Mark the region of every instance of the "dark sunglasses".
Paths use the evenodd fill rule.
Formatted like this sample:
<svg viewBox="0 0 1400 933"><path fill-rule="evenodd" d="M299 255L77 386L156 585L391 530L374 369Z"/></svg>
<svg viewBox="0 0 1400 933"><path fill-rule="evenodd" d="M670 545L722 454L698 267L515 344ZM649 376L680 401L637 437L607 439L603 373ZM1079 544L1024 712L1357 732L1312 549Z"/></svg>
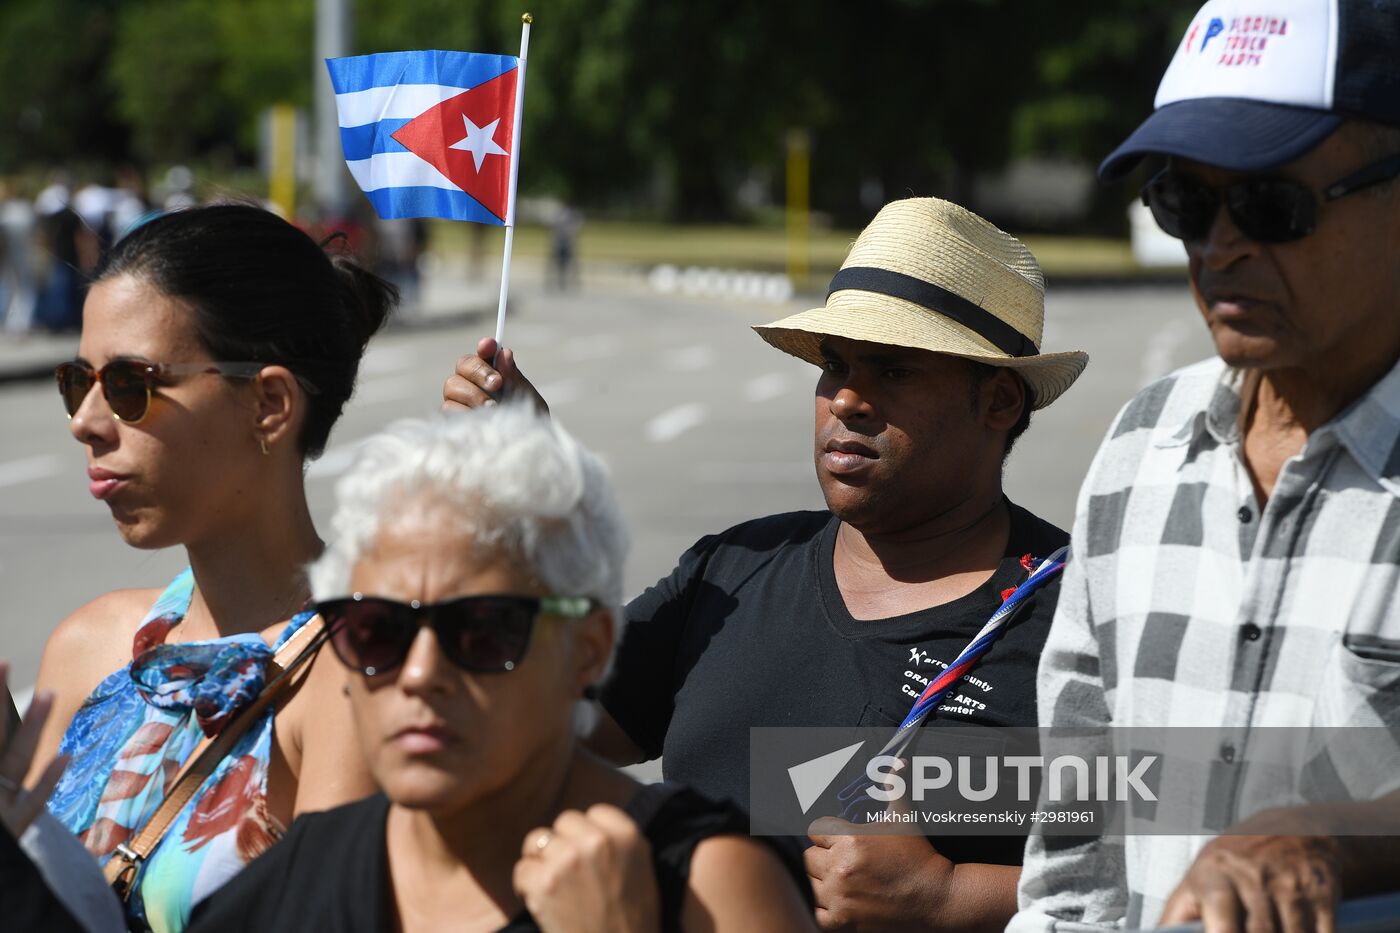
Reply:
<svg viewBox="0 0 1400 933"><path fill-rule="evenodd" d="M521 595L485 595L464 597L425 605L415 600L410 603L359 594L314 604L330 631L333 650L344 665L369 677L390 672L402 665L422 625L431 626L445 657L464 670L479 674L512 671L526 654L535 620L540 614L579 619L591 611L595 603L586 597L540 597Z"/></svg>
<svg viewBox="0 0 1400 933"><path fill-rule="evenodd" d="M1141 191L1142 201L1151 211L1160 228L1171 236L1185 240L1201 240L1208 235L1223 201L1236 227L1251 240L1263 243L1279 243L1297 240L1310 235L1316 228L1319 205L1318 197L1310 187L1296 180L1270 176L1249 177L1222 188L1211 187L1190 176L1167 169L1154 176ZM1400 174L1400 153L1367 166L1325 188L1321 197L1324 203L1382 183Z"/></svg>
<svg viewBox="0 0 1400 933"><path fill-rule="evenodd" d="M252 378L269 364L254 362L151 363L135 360L113 360L97 371L87 362L69 361L60 364L54 369L58 388L69 418L74 416L95 383L101 384L104 397L114 416L123 423L138 424L148 415L154 389L179 377L203 374L215 374L233 378Z"/></svg>

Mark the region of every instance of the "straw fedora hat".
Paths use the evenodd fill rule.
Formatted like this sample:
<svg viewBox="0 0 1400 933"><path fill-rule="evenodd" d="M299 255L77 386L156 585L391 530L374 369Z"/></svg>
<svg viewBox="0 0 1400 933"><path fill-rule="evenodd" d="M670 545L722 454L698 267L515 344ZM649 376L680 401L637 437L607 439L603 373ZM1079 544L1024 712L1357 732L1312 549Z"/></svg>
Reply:
<svg viewBox="0 0 1400 933"><path fill-rule="evenodd" d="M862 232L830 286L825 306L752 328L772 346L819 366L823 362L819 344L824 335L948 354L1016 371L1032 391L1036 410L1045 407L1066 391L1088 364L1084 352L1040 353L1044 319L1044 279L1036 259L1022 243L964 208L937 198L911 198L888 203Z"/></svg>

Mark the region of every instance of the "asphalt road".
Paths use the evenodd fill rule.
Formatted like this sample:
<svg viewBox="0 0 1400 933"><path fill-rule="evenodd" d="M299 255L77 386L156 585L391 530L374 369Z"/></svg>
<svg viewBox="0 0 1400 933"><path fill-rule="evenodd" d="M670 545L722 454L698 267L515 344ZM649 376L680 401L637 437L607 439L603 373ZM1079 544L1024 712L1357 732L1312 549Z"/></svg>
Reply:
<svg viewBox="0 0 1400 933"><path fill-rule="evenodd" d="M632 595L669 571L678 555L701 535L765 513L822 506L811 464L812 396L817 370L768 347L745 325L775 318L796 308L661 296L632 286L559 295L526 291L518 297L506 337L561 421L609 461L634 537L626 588ZM0 655L11 660L17 693L32 684L46 637L56 623L79 605L113 588L164 585L184 564L179 549L145 553L124 547L112 529L104 506L87 496L83 450L70 436L51 382L0 385ZM1008 465L1007 486L1012 499L1064 527L1069 526L1078 485L1109 420L1134 390L1164 372L1208 355L1212 349L1184 288L1052 290L1045 347L1088 350L1092 364L1074 388L1034 420ZM309 470L308 487L314 513L324 527L333 501L334 478L351 462L354 442L395 418L432 413L452 364L492 322L475 325L391 332L376 338L363 367L360 387L333 437L330 451Z"/></svg>

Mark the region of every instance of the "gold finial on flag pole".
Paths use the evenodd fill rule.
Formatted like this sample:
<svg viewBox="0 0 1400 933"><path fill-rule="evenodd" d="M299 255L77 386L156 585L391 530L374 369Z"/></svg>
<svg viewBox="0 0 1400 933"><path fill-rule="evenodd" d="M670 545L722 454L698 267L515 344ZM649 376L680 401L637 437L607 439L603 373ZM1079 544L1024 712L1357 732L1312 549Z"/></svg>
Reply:
<svg viewBox="0 0 1400 933"><path fill-rule="evenodd" d="M527 12L522 15L522 22L525 24L533 24L533 17L531 13Z"/></svg>

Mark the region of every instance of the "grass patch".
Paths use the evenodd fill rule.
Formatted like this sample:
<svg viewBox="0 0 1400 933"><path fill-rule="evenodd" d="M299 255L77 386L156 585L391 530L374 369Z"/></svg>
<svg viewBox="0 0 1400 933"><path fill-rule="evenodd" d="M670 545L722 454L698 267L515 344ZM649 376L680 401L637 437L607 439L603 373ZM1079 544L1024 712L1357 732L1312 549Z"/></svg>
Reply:
<svg viewBox="0 0 1400 933"><path fill-rule="evenodd" d="M728 225L684 226L607 221L587 221L580 231L576 250L582 263L593 261L649 267L664 263L782 273L788 268L788 245L782 228ZM1031 236L1024 238L1048 277L1115 278L1141 274L1126 240L1075 237ZM839 267L859 231L852 230L823 230L810 233L808 250L811 281L818 282L830 278ZM466 255L472 234L465 223L434 222L431 245L442 255ZM546 227L523 225L516 230L515 249L518 256L543 258L550 249L550 232ZM499 255L504 230L482 227L482 248L487 257Z"/></svg>

